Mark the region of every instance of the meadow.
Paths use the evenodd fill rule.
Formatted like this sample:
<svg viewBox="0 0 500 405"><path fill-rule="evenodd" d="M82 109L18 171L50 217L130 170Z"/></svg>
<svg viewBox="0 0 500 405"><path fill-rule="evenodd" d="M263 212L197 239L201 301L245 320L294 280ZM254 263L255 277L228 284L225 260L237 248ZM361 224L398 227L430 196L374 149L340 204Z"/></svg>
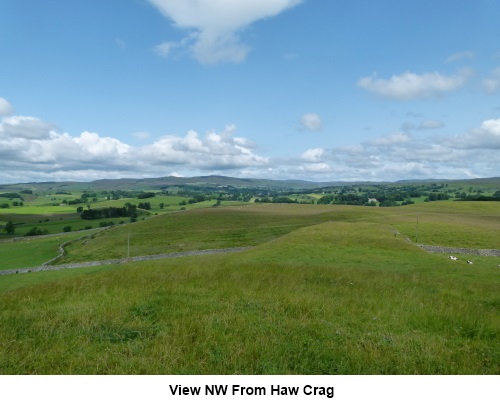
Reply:
<svg viewBox="0 0 500 405"><path fill-rule="evenodd" d="M282 204L253 204L245 206L206 208L149 217L143 221L102 230L69 245L63 261L70 262L125 257L129 235L131 256L168 252L227 247L250 246L244 252L110 265L99 267L0 276L0 373L7 374L499 374L500 366L500 257L473 257L474 265L468 265L463 255L454 263L444 254L429 254L409 241L447 246L500 249L500 208L497 202L438 202L397 207L377 207ZM8 256L14 242L1 244L2 254Z"/></svg>

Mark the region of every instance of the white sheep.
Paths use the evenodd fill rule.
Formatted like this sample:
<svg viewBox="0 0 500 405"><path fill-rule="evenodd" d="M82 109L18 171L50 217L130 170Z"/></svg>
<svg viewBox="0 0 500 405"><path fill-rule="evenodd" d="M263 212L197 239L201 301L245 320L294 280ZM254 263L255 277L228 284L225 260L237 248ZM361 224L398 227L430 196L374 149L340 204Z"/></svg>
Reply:
<svg viewBox="0 0 500 405"><path fill-rule="evenodd" d="M449 259L453 260L457 260L457 257L453 256L449 256Z"/></svg>
<svg viewBox="0 0 500 405"><path fill-rule="evenodd" d="M469 264L473 264L473 262L469 260L467 260L468 265Z"/></svg>

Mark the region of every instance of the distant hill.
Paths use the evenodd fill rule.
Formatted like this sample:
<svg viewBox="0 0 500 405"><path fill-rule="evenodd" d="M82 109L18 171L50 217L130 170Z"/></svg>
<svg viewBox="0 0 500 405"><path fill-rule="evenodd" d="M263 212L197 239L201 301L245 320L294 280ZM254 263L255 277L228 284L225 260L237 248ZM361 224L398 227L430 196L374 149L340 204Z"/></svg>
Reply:
<svg viewBox="0 0 500 405"><path fill-rule="evenodd" d="M135 179L131 178L115 179L105 179L88 182L40 182L0 185L0 190L6 192L18 192L24 189L28 189L39 192L46 191L72 191L95 190L153 190L175 186L180 187L218 188L259 189L282 191L296 191L346 185L365 185L415 183L430 183L428 182L482 186L500 186L500 177L457 180L436 179L416 180L402 180L395 182L374 182L366 181L348 182L344 181L318 182L299 180L279 180L238 178L212 175L210 176L186 177L176 177L172 176L156 178Z"/></svg>

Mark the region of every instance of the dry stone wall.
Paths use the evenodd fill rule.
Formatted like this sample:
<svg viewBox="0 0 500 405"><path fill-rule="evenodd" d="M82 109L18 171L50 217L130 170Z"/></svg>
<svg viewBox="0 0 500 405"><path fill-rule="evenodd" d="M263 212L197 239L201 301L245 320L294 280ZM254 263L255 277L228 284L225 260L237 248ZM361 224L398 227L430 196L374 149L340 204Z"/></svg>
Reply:
<svg viewBox="0 0 500 405"><path fill-rule="evenodd" d="M462 254L480 256L500 256L500 250L490 249L473 249L465 248L445 247L441 246L421 245L417 245L428 252L432 253L455 254Z"/></svg>
<svg viewBox="0 0 500 405"><path fill-rule="evenodd" d="M5 275L14 274L35 272L57 270L76 268L100 266L107 265L131 262L154 260L188 256L193 256L215 254L238 252L248 249L248 247L241 247L235 248L214 249L182 252L144 256L140 256L127 258L97 261L78 263L72 263L50 266L52 265L43 265L35 267L6 270L0 271L0 275Z"/></svg>

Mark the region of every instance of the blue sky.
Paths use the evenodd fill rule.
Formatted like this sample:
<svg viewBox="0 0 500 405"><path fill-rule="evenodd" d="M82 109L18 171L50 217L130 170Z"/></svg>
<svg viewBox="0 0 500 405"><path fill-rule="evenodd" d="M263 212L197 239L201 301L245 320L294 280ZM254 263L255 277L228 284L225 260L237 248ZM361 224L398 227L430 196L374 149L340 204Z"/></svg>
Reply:
<svg viewBox="0 0 500 405"><path fill-rule="evenodd" d="M282 179L371 181L436 178L500 177L500 3L495 0L412 0L237 0L1 0L0 13L0 183L59 180L91 180L100 178L217 175Z"/></svg>

